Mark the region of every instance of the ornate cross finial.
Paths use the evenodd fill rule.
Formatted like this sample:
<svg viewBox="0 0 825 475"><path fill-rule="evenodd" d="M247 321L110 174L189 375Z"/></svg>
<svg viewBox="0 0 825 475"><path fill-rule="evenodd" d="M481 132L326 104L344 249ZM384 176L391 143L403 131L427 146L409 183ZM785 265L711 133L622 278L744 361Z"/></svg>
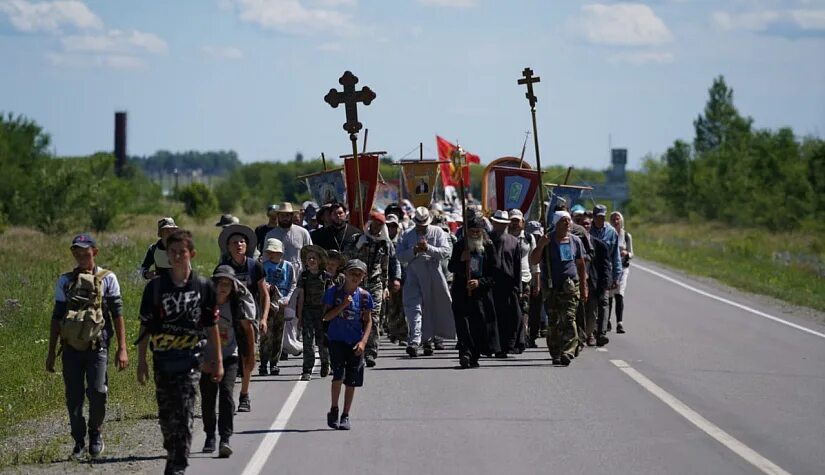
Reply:
<svg viewBox="0 0 825 475"><path fill-rule="evenodd" d="M536 76L533 76L533 71L528 67L523 70L523 78L518 80L517 83L520 85L527 85L527 89L526 98L529 100L531 108L535 109L535 105L537 101L537 97L534 95L533 88L534 83L540 82L540 77Z"/></svg>
<svg viewBox="0 0 825 475"><path fill-rule="evenodd" d="M355 86L358 82L358 78L349 71L346 71L338 81L343 87L343 91L339 91L333 88L328 93L323 99L334 108L343 103L345 107L347 121L342 127L351 134L357 134L363 126L358 120L357 113L357 103L361 102L365 105L369 105L376 96L374 92L368 87L364 87L359 91L355 91Z"/></svg>

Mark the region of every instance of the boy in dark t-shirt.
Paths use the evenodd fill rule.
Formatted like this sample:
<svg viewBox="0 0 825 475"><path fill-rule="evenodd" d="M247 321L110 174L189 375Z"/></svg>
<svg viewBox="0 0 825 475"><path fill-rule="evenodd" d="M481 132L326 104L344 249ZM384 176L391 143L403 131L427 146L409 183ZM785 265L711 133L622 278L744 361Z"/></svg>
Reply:
<svg viewBox="0 0 825 475"><path fill-rule="evenodd" d="M303 351L303 368L301 378L302 382L311 380L311 373L315 363L314 344L318 345L321 362L320 377L326 377L329 373L330 367L328 347L325 343L325 333L322 322L324 311L323 297L327 289L332 286L332 276L325 271L327 254L323 248L313 245L301 248L301 254L303 269L297 284L297 299L296 303L298 326L302 329Z"/></svg>
<svg viewBox="0 0 825 475"><path fill-rule="evenodd" d="M198 358L208 340L213 361L204 362L214 382L221 381L223 377L223 366L219 334L217 326L218 313L214 288L212 282L197 275L191 269L190 261L196 254L191 232L179 230L167 238L167 251L171 266L170 272L150 282L145 288L140 308L141 332L139 337L137 379L141 385L148 379L147 348L152 349L154 375L159 421L164 440L163 444L168 454L165 473L184 473L187 466L192 437L195 397L199 379Z"/></svg>
<svg viewBox="0 0 825 475"><path fill-rule="evenodd" d="M329 288L324 296L325 311L323 319L330 322L327 335L333 377L331 389L331 408L327 416L328 427L344 430L351 429L349 415L353 400L355 388L363 386L364 362L364 351L372 326L371 316L373 305L371 294L359 286L367 272L366 264L354 258L348 262L344 269L345 283ZM346 387L343 413L338 421L338 404L342 384Z"/></svg>

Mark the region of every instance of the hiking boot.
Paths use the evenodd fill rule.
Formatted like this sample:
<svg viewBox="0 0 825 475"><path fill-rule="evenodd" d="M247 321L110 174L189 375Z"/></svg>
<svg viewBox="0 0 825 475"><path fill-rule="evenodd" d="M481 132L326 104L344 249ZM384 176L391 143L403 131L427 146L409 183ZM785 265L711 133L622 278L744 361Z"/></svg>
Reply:
<svg viewBox="0 0 825 475"><path fill-rule="evenodd" d="M418 346L414 344L411 344L407 346L406 351L409 356L409 357L413 358L418 357Z"/></svg>
<svg viewBox="0 0 825 475"><path fill-rule="evenodd" d="M470 368L479 368L480 365L479 364L478 359L471 359L469 365Z"/></svg>
<svg viewBox="0 0 825 475"><path fill-rule="evenodd" d="M434 352L433 348L430 346L424 346L423 351L423 355L426 356L432 356Z"/></svg>
<svg viewBox="0 0 825 475"><path fill-rule="evenodd" d="M238 407L236 412L251 412L251 404L250 399L248 394L240 394Z"/></svg>
<svg viewBox="0 0 825 475"><path fill-rule="evenodd" d="M90 433L89 454L92 459L96 459L102 454L105 449L105 445L102 436L99 432L93 435Z"/></svg>
<svg viewBox="0 0 825 475"><path fill-rule="evenodd" d="M330 371L330 367L328 363L324 364L322 364L320 371L320 378L324 378L328 376Z"/></svg>
<svg viewBox="0 0 825 475"><path fill-rule="evenodd" d="M233 451L229 443L229 439L221 438L219 446L219 458L228 458L232 455Z"/></svg>
<svg viewBox="0 0 825 475"><path fill-rule="evenodd" d="M330 428L335 429L339 428L338 416L338 412L339 412L337 407L330 409L327 415L327 423Z"/></svg>
<svg viewBox="0 0 825 475"><path fill-rule="evenodd" d="M366 367L372 368L372 367L376 366L375 356L371 355L369 355L365 357L365 363Z"/></svg>
<svg viewBox="0 0 825 475"><path fill-rule="evenodd" d="M625 332L623 325L620 321L618 324L617 322L617 327L616 332L619 334L624 334Z"/></svg>
<svg viewBox="0 0 825 475"><path fill-rule="evenodd" d="M85 449L86 449L84 441L79 441L75 443L70 456L71 460L79 461L83 459L85 454Z"/></svg>
<svg viewBox="0 0 825 475"><path fill-rule="evenodd" d="M205 453L213 453L216 449L216 439L214 434L208 434L205 440L202 452Z"/></svg>
<svg viewBox="0 0 825 475"><path fill-rule="evenodd" d="M597 342L595 337L593 335L589 335L591 336L588 336L586 341L586 345L590 347L596 346Z"/></svg>
<svg viewBox="0 0 825 475"><path fill-rule="evenodd" d="M262 364L259 368L258 375L261 376L267 376L269 375L269 371L267 367L266 366Z"/></svg>
<svg viewBox="0 0 825 475"><path fill-rule="evenodd" d="M351 428L350 420L348 415L346 414L342 414L340 420L338 424L338 429L341 430L350 430Z"/></svg>
<svg viewBox="0 0 825 475"><path fill-rule="evenodd" d="M562 354L559 358L559 363L561 366L565 366L565 367L570 365L572 358L566 354Z"/></svg>
<svg viewBox="0 0 825 475"><path fill-rule="evenodd" d="M303 372L300 378L300 381L311 381L311 374L307 372Z"/></svg>
<svg viewBox="0 0 825 475"><path fill-rule="evenodd" d="M459 362L460 366L462 369L466 369L470 367L470 358L466 355L460 355L459 358Z"/></svg>
<svg viewBox="0 0 825 475"><path fill-rule="evenodd" d="M609 343L609 339L607 336L603 335L599 335L596 339L596 344L598 347L602 347L608 344Z"/></svg>
<svg viewBox="0 0 825 475"><path fill-rule="evenodd" d="M557 365L561 365L561 361L560 358L556 357L552 357L552 365L557 366Z"/></svg>

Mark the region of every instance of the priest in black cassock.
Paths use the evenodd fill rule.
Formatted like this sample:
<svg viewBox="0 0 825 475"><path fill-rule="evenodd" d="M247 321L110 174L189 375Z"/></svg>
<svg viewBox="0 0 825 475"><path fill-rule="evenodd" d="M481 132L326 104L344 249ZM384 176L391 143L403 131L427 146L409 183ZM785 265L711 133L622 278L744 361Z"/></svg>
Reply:
<svg viewBox="0 0 825 475"><path fill-rule="evenodd" d="M518 240L507 231L510 223L508 212L503 210L496 210L491 219L493 230L490 236L498 255L498 267L493 291L496 309L501 350L495 354L497 358L506 357L508 353L515 354L521 354L526 346L520 302L521 294L521 248Z"/></svg>
<svg viewBox="0 0 825 475"><path fill-rule="evenodd" d="M473 217L466 225L468 234L467 245L463 239L455 244L449 263L449 269L454 275L451 288L452 306L458 340L459 361L462 368L479 367L478 359L481 354L492 354L501 352L493 291L494 279L499 264L497 251L484 228L485 224L480 217ZM467 273L469 261L469 280Z"/></svg>

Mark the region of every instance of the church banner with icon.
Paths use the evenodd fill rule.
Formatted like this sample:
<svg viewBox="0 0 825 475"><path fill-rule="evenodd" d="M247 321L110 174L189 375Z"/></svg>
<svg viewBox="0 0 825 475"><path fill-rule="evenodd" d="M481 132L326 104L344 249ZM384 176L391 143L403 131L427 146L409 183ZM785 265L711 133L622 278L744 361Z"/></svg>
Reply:
<svg viewBox="0 0 825 475"><path fill-rule="evenodd" d="M358 184L355 159L351 157L345 159L345 170L347 203L349 210L350 224L360 229L362 229L373 206L378 184L378 177L379 159L378 155L370 155L358 155L358 170L360 173L360 180L361 201L363 204L363 210L359 210L359 201L357 197Z"/></svg>
<svg viewBox="0 0 825 475"><path fill-rule="evenodd" d="M376 197L375 195L374 206L377 210L383 211L390 203L399 203L399 185L395 182L379 182L377 186Z"/></svg>
<svg viewBox="0 0 825 475"><path fill-rule="evenodd" d="M495 186L496 209L503 210L510 210L516 208L520 209L523 213L527 213L532 203L539 185L539 173L535 170L514 168L514 167L501 166L499 167L493 167Z"/></svg>
<svg viewBox="0 0 825 475"><path fill-rule="evenodd" d="M320 205L335 202L344 203L346 196L346 189L342 167L337 169L312 174L305 177L306 183L313 200Z"/></svg>
<svg viewBox="0 0 825 475"><path fill-rule="evenodd" d="M438 161L416 161L414 162L402 162L402 166L404 183L408 198L413 204L416 207L422 206L427 207L430 205L438 174Z"/></svg>

